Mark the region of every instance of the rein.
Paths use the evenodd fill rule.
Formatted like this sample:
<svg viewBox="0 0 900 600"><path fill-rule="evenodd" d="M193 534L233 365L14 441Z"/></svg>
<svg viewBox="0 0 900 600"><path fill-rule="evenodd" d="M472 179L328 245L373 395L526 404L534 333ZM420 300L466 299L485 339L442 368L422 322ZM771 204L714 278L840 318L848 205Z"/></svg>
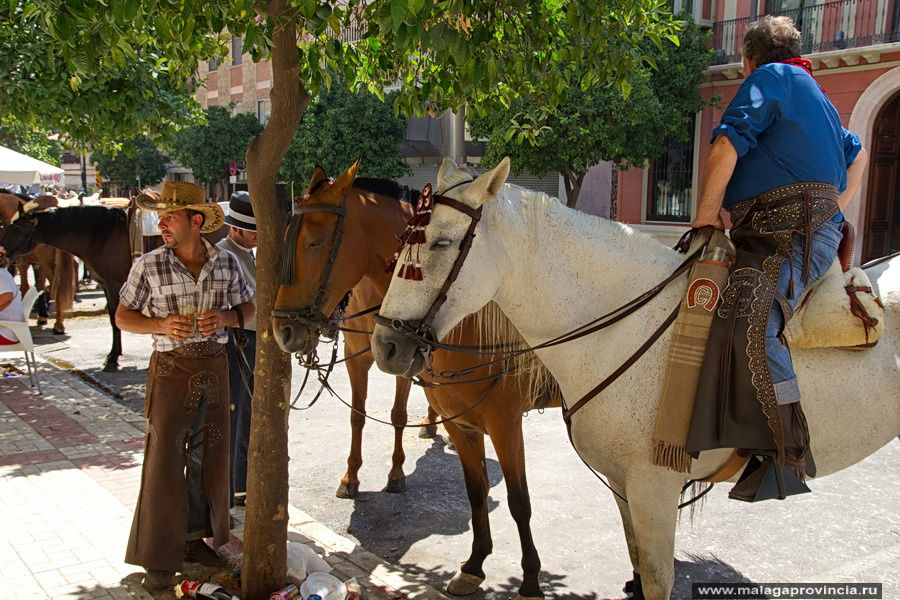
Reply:
<svg viewBox="0 0 900 600"><path fill-rule="evenodd" d="M476 209L443 195L434 195L434 205L443 204L470 216L469 228L459 245L459 252L444 283L426 314L421 321L387 318L377 313L374 318L376 323L394 329L410 339L425 353L437 348L454 351L473 351L480 354L501 354L505 358L492 360L467 369L466 373L524 353L559 345L579 339L610 326L632 314L647 304L672 282L686 272L699 257L703 249L699 248L685 258L679 266L659 284L630 301L597 319L536 346L509 351L485 351L479 347L457 346L438 343L432 327L436 314L447 298L447 293L457 278L470 250L475 234L475 229L482 215L483 204ZM627 503L627 499L619 493L592 467L584 460L574 443L571 431L571 420L573 415L615 381L647 352L676 319L680 308L680 302L663 322L634 353L630 356L610 375L571 406L563 409L563 416L570 442L588 469L616 496ZM702 493L679 505L679 509L694 502L707 492L709 488ZM688 234L679 243L677 248L686 248L690 242ZM494 384L506 373L500 373L486 378L495 377Z"/></svg>

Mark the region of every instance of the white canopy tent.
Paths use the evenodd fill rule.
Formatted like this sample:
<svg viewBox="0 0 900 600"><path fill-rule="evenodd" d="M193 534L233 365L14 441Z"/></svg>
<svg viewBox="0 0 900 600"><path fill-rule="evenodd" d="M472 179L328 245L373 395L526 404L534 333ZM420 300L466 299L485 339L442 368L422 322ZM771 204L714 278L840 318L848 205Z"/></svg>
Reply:
<svg viewBox="0 0 900 600"><path fill-rule="evenodd" d="M35 184L46 185L61 185L64 180L64 170L4 147L0 146L0 184L9 184L27 186Z"/></svg>

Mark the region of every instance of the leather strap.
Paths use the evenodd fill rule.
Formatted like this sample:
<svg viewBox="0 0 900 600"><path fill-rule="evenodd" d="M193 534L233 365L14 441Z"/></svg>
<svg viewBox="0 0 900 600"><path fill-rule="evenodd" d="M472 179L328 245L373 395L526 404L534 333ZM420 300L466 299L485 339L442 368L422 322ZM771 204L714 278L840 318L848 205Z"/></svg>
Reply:
<svg viewBox="0 0 900 600"><path fill-rule="evenodd" d="M599 394L611 384L638 360L650 348L675 320L678 314L680 307L680 302L666 319L640 347L610 375L571 406L563 411L564 421L569 422L573 414L581 408L588 402Z"/></svg>
<svg viewBox="0 0 900 600"><path fill-rule="evenodd" d="M713 483L718 483L727 481L746 465L749 460L750 456L742 456L738 454L738 450L734 449L730 456L722 466L713 474L705 478L699 479L694 481Z"/></svg>

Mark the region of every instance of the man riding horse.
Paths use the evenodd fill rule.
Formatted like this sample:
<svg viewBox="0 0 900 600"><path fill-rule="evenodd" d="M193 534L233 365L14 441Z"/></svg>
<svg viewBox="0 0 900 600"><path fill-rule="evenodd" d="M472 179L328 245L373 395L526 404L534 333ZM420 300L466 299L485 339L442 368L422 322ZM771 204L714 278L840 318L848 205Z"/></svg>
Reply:
<svg viewBox="0 0 900 600"><path fill-rule="evenodd" d="M728 209L732 224L731 234L739 252L720 306L716 311L701 374L688 444L691 454L714 448L737 448L754 457L729 497L751 501L809 491L801 481L804 475L815 475L805 418L799 404L800 395L789 349L780 336L804 289L824 274L833 262L842 234L843 213L859 186L867 159L858 137L842 127L839 114L812 75L811 62L800 57L800 34L789 18L767 16L750 25L743 40L743 67L746 78L713 131L713 145L707 162L694 228L710 225L723 229L720 208Z"/></svg>

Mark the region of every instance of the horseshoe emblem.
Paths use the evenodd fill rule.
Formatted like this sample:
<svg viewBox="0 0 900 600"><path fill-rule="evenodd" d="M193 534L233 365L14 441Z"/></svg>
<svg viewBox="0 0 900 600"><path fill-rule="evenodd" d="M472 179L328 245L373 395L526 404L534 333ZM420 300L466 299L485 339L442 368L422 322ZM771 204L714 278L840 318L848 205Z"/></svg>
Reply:
<svg viewBox="0 0 900 600"><path fill-rule="evenodd" d="M712 311L717 303L720 296L720 291L718 285L713 281L707 278L699 278L693 281L688 291L687 298L687 307L692 308L698 304L708 311Z"/></svg>

